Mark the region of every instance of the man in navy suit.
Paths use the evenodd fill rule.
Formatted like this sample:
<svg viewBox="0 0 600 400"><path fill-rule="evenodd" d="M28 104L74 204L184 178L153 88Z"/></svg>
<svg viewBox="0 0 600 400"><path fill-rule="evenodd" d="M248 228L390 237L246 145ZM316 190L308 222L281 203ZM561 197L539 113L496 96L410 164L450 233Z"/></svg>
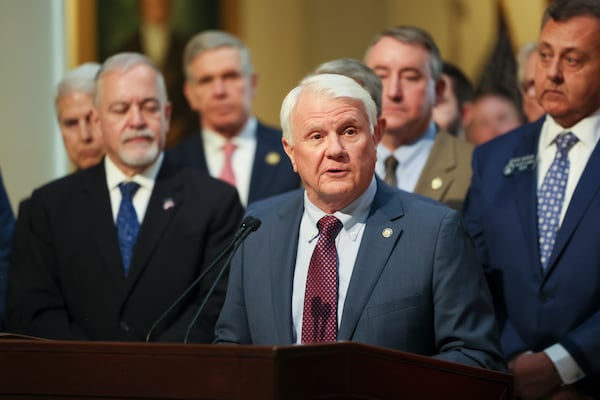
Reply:
<svg viewBox="0 0 600 400"><path fill-rule="evenodd" d="M11 262L7 300L8 327L12 332L58 339L144 341L153 324L231 240L244 213L236 192L228 185L195 169L182 167L163 155L171 108L162 76L148 58L136 53L120 53L106 60L98 74L92 121L103 134L106 156L100 164L54 181L34 191L28 206L27 251L21 251ZM191 323L219 271L215 270L158 325L150 339L158 341L182 341L191 325L190 341L209 342L213 340L215 322L222 305L226 283L221 281L196 324ZM140 227L135 242L118 240L123 220ZM121 190L124 182L138 187L127 205Z"/></svg>
<svg viewBox="0 0 600 400"><path fill-rule="evenodd" d="M459 213L437 202L390 187L375 177L376 147L383 132L377 118L376 106L369 93L351 78L336 74L320 74L307 78L285 98L281 112L284 148L302 179L304 188L253 204L246 212L262 221L260 229L246 240L234 257L225 303L216 328L216 342L267 345L277 345L337 340L351 340L429 356L474 366L501 369L505 367L500 352L491 297ZM326 235L317 232L321 221L335 222L340 233L329 235L337 247L321 254L319 244ZM319 272L317 257L329 266L329 275L312 280ZM332 285L324 295L314 295L316 287L327 282Z"/></svg>
<svg viewBox="0 0 600 400"><path fill-rule="evenodd" d="M281 131L264 125L251 114L251 104L257 87L257 76L253 69L248 48L235 37L225 32L217 31L205 31L191 38L184 51L185 94L191 109L199 113L201 131L191 136L171 150L171 154L180 161L198 168L224 180L237 188L242 204L247 205L257 200L295 189L300 186L300 180L284 153L281 143ZM231 149L230 157L229 162L227 148Z"/></svg>
<svg viewBox="0 0 600 400"><path fill-rule="evenodd" d="M600 217L600 148L597 144L600 137L600 3L596 0L560 0L550 5L544 15L538 50L538 59L535 76L536 96L548 115L477 148L473 160L473 178L465 208L465 219L489 278L502 331L501 344L511 372L515 375L517 395L525 399L600 397ZM561 200L548 209L545 205L548 193ZM561 150L565 138L569 138L570 149Z"/></svg>

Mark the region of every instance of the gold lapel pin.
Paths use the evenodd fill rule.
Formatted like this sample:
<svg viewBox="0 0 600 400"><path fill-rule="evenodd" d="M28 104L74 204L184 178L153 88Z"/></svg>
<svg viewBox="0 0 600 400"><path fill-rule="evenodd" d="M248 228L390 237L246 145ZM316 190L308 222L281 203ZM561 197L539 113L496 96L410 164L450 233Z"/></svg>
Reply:
<svg viewBox="0 0 600 400"><path fill-rule="evenodd" d="M443 180L439 177L437 177L433 179L431 183L431 187L433 190L437 190L441 188L443 185Z"/></svg>
<svg viewBox="0 0 600 400"><path fill-rule="evenodd" d="M390 228L386 228L382 230L382 235L384 238L388 238L392 236L393 232L394 231Z"/></svg>
<svg viewBox="0 0 600 400"><path fill-rule="evenodd" d="M268 164L273 166L278 164L279 163L281 159L281 155L279 153L275 152L269 152L265 157L265 162Z"/></svg>

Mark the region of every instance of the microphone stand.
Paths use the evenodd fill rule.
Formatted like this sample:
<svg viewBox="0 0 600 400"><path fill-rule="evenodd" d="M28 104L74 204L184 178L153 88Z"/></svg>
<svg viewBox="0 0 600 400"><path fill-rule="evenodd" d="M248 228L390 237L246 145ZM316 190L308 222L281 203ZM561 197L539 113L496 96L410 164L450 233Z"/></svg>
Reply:
<svg viewBox="0 0 600 400"><path fill-rule="evenodd" d="M199 283L215 266L221 259L231 251L230 257L228 259L226 265L231 261L231 256L235 251L239 245L249 233L257 229L260 225L260 220L249 216L244 219L239 230L232 241L225 248L211 263L188 287L165 311L153 324L146 335L146 343L149 343L153 332L173 310L176 306L182 302L187 296ZM216 282L207 293L210 295L216 286ZM217 283L223 273L220 272L216 281ZM208 301L205 297L203 305ZM197 312L193 322L197 319Z"/></svg>
<svg viewBox="0 0 600 400"><path fill-rule="evenodd" d="M252 231L251 229L248 229L238 240L234 242L233 248L214 281L204 298L188 327L184 339L184 344L188 343L189 336L193 327L214 291L218 283L221 279L225 272L228 268L233 257L237 249L243 241Z"/></svg>

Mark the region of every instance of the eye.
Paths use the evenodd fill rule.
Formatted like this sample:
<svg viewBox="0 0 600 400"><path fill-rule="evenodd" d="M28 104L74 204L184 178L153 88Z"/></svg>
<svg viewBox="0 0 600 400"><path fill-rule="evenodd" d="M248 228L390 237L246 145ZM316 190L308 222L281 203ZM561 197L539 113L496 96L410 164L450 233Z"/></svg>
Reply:
<svg viewBox="0 0 600 400"><path fill-rule="evenodd" d="M572 66L570 67L576 66L579 64L579 60L576 58L572 56L568 56L564 58L568 66Z"/></svg>
<svg viewBox="0 0 600 400"><path fill-rule="evenodd" d="M146 112L153 113L158 112L160 109L160 105L157 101L151 100L153 101L148 101L142 104L142 110Z"/></svg>
<svg viewBox="0 0 600 400"><path fill-rule="evenodd" d="M357 132L357 130L353 127L348 127L350 128L346 128L344 132L344 135L348 136L352 136L356 134Z"/></svg>
<svg viewBox="0 0 600 400"><path fill-rule="evenodd" d="M72 128L77 126L78 124L78 120L76 119L65 119L67 120L63 120L62 125L66 128Z"/></svg>
<svg viewBox="0 0 600 400"><path fill-rule="evenodd" d="M111 113L120 114L125 114L128 112L129 106L126 104L122 103L118 103L110 107L109 110Z"/></svg>

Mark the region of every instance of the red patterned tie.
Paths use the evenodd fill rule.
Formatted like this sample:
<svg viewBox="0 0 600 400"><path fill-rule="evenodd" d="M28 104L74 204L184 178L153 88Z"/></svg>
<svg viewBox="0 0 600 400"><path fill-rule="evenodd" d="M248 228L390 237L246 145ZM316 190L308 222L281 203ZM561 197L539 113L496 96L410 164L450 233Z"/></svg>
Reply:
<svg viewBox="0 0 600 400"><path fill-rule="evenodd" d="M227 141L223 146L224 156L225 154L225 160L223 168L220 175L220 179L228 183L235 187L236 181L232 165L232 156L237 146L230 141Z"/></svg>
<svg viewBox="0 0 600 400"><path fill-rule="evenodd" d="M342 227L342 222L335 217L328 215L320 219L317 224L319 231L319 237L310 261L305 293L302 328L302 343L327 342L335 342L337 334L337 302L338 298L337 291L338 284L337 265L337 253L335 245L335 239Z"/></svg>

